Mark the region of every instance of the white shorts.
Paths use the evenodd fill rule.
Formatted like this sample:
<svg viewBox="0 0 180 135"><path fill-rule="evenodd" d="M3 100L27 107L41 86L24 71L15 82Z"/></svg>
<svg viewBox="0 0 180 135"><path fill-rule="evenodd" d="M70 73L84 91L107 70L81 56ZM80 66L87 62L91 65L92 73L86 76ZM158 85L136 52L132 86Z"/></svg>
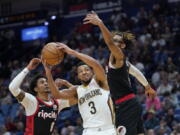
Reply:
<svg viewBox="0 0 180 135"><path fill-rule="evenodd" d="M87 128L83 130L83 134L81 135L117 135L117 133L115 127L111 127L113 126L109 127L97 128Z"/></svg>

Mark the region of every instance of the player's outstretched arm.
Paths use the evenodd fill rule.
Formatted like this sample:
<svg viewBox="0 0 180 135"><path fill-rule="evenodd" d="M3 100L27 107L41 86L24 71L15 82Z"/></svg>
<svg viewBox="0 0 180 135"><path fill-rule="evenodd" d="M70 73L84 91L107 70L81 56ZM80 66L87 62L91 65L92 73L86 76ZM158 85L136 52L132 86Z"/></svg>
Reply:
<svg viewBox="0 0 180 135"><path fill-rule="evenodd" d="M84 20L83 19L85 25L86 24L92 24L97 25L100 29L103 35L103 37L105 41L106 44L113 55L116 59L118 59L122 60L124 57L124 55L122 51L119 47L115 45L113 41L113 37L111 33L106 26L105 26L103 22L93 10L91 13L87 14Z"/></svg>
<svg viewBox="0 0 180 135"><path fill-rule="evenodd" d="M129 73L137 79L145 88L145 94L149 97L155 97L156 95L156 94L155 90L152 89L147 80L141 71L131 64L129 62Z"/></svg>
<svg viewBox="0 0 180 135"><path fill-rule="evenodd" d="M109 89L107 84L107 80L105 72L103 68L98 61L91 57L85 54L77 52L78 51L73 50L66 45L62 43L59 43L57 47L60 49L61 49L68 54L76 57L81 60L89 66L92 67L95 74L95 77L97 81L101 84L103 85L100 87L104 87L103 88L108 90Z"/></svg>
<svg viewBox="0 0 180 135"><path fill-rule="evenodd" d="M52 94L54 98L59 99L69 99L78 97L76 96L77 94L76 90L76 86L73 86L67 89L62 90L64 91L59 91L58 86L53 79L51 71L51 68L53 67L49 66L43 59L43 63L46 73L46 74L48 81L48 85Z"/></svg>
<svg viewBox="0 0 180 135"><path fill-rule="evenodd" d="M22 83L27 74L32 70L33 70L38 66L41 61L41 60L37 58L33 58L29 63L26 68L17 75L11 82L9 86L9 89L12 94L16 97L19 102L20 102L24 99L25 95L25 94L20 88L20 86Z"/></svg>

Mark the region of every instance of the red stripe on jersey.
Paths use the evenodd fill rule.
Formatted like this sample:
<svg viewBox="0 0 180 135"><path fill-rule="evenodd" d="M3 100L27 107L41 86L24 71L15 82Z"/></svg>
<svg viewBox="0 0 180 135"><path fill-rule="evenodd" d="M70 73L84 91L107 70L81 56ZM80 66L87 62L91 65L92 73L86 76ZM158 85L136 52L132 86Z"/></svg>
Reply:
<svg viewBox="0 0 180 135"><path fill-rule="evenodd" d="M39 109L39 102L37 102L37 107L35 113L29 116L26 116L26 127L24 135L34 135L34 117L37 113Z"/></svg>
<svg viewBox="0 0 180 135"><path fill-rule="evenodd" d="M129 94L115 101L115 104L119 104L130 99L134 98L135 96L135 94Z"/></svg>
<svg viewBox="0 0 180 135"><path fill-rule="evenodd" d="M50 105L46 103L41 99L37 97L36 97L38 101L39 101L47 106L51 107L52 106L54 105L54 100L50 100L52 101L52 104Z"/></svg>

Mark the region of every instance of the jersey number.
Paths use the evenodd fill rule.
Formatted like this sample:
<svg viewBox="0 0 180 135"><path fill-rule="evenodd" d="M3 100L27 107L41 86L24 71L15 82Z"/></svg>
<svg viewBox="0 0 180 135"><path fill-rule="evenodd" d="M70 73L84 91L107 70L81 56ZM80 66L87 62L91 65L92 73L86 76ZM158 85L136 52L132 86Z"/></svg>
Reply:
<svg viewBox="0 0 180 135"><path fill-rule="evenodd" d="M96 112L96 110L95 105L93 101L92 101L88 103L89 107L91 107L90 113L93 114L97 113Z"/></svg>

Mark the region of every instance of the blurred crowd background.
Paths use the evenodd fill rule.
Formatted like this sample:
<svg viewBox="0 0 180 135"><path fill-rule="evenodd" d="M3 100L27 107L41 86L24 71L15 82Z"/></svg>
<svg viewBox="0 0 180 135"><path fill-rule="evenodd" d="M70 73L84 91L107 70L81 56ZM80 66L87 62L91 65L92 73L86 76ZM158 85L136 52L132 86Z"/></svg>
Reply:
<svg viewBox="0 0 180 135"><path fill-rule="evenodd" d="M144 124L146 131L146 135L180 135L180 51L180 0L107 0L90 1L80 0L75 1L73 0L61 1L60 6L50 3L49 7L45 4L44 8L39 11L28 11L33 16L25 20L28 13L19 12L16 14L12 13L11 3L2 3L0 8L1 14L0 25L0 87L0 135L23 135L25 127L25 114L24 109L11 94L8 89L9 83L27 64L33 57L39 57L42 47L48 42L63 42L72 48L80 52L88 54L98 60L106 69L108 60L109 52L103 40L102 35L97 27L90 25L83 25L83 19L88 12L92 10L96 11L110 30L127 31L133 32L136 36L136 40L132 46L126 50L127 56L130 62L138 68L145 76L151 85L156 91L158 96L153 99L147 99L144 93L144 88L135 78L131 78L133 88L139 99L142 104ZM82 122L77 106L73 106L60 112L54 133L54 135L81 135L83 129ZM74 84L79 83L76 77L76 65L79 61L75 58L70 56L65 56L64 61L53 70L53 74L54 78L60 78L65 79ZM48 29L48 35L40 38L33 38L27 41L22 38L22 29L36 26L46 26ZM22 88L28 92L28 86L32 76L38 73L44 74L44 70L41 64L36 70L31 72L24 81ZM7 17L14 17L14 20ZM24 14L24 17L18 17Z"/></svg>

